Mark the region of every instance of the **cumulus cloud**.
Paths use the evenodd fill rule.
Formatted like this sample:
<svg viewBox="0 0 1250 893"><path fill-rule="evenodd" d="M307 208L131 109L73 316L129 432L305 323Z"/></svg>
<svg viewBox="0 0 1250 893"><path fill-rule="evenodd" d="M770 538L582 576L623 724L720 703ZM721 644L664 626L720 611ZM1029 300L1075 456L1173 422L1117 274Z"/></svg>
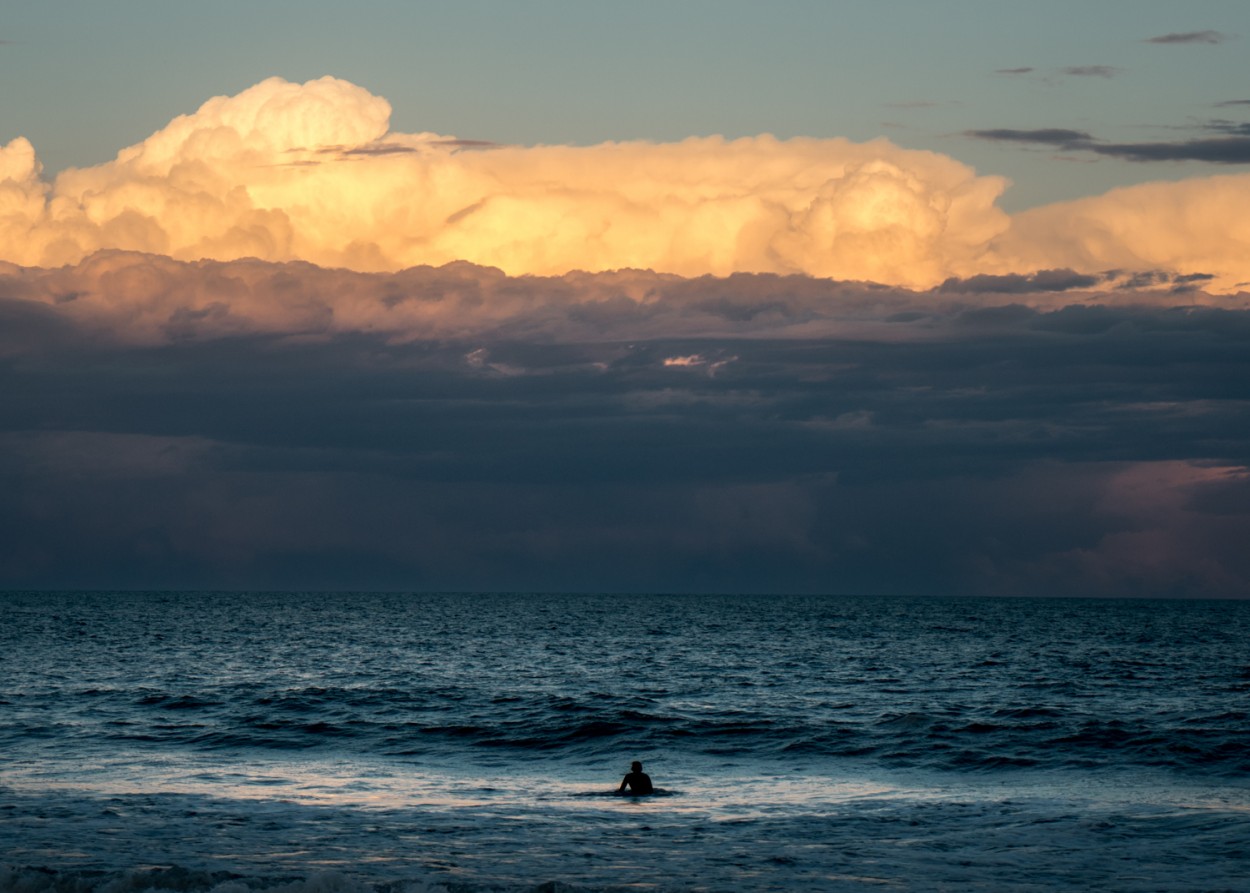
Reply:
<svg viewBox="0 0 1250 893"><path fill-rule="evenodd" d="M0 243L8 261L42 265L73 263L104 247L166 254L179 259L257 257L378 271L464 259L517 273L558 274L574 269L648 268L687 275L741 271L801 273L923 286L975 263L987 240L1008 225L994 203L1006 183L936 153L904 150L882 139L860 145L841 139L701 138L671 144L615 143L583 148L563 146L511 147L464 141L438 135L389 133L389 103L346 81L326 78L299 85L272 78L234 97L217 97L100 167L65 171L50 185L42 181L30 143L19 138L0 150Z"/></svg>
<svg viewBox="0 0 1250 893"><path fill-rule="evenodd" d="M1250 198L1250 174L1209 177L1169 183L1148 183L1117 189L1100 196L1053 204L1016 214L1010 231L997 245L1011 264L1024 269L1066 267L1079 271L1112 269L1173 271L1212 274L1211 288L1230 291L1246 286L1250 266L1236 258L1250 258L1250 222L1242 210Z"/></svg>
<svg viewBox="0 0 1250 893"><path fill-rule="evenodd" d="M611 143L588 147L499 145L435 134L391 132L389 103L354 84L328 77L299 85L271 78L233 97L216 97L103 165L65 171L48 183L31 144L20 136L0 148L0 258L20 265L51 267L80 263L101 250L137 251L187 261L248 258L372 272L466 261L514 274L560 276L570 271L639 268L686 276L755 272L862 280L923 290L952 279L1068 268L1085 275L1101 272L1090 256L1116 256L1118 266L1158 269L1154 257L1166 257L1174 274L1211 273L1210 290L1229 290L1250 279L1250 245L1244 232L1221 219L1195 220L1214 207L1208 197L1217 189L1232 207L1250 203L1250 179L1194 180L1142 192L1138 223L1124 231L1105 229L1100 251L1071 251L1067 232L1085 228L1090 208L1112 215L1122 199L1116 194L1091 199L1074 221L1070 204L1042 216L1056 227L1037 244L1065 247L1053 256L1023 242L1017 223L995 204L1006 183L937 153L902 149L883 139L859 144L842 139L694 138L672 144ZM1075 131L984 131L993 138L1077 145L1111 154L1150 153L1149 147L1102 147ZM1207 228L1224 230L1214 242L1199 237ZM1240 135L1207 141L1225 148ZM1034 235L1036 215L1023 228Z"/></svg>

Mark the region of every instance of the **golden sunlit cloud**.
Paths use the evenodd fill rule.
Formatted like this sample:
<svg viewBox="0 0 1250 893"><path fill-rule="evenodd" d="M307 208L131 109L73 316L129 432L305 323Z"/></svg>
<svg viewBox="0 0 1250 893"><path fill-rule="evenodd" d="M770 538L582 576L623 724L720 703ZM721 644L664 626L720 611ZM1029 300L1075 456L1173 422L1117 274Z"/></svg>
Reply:
<svg viewBox="0 0 1250 893"><path fill-rule="evenodd" d="M1087 273L1116 268L1213 274L1208 289L1225 292L1250 279L1250 227L1239 221L1250 202L1250 175L1141 186L1027 212L1013 220L995 204L1007 184L941 154L903 149L883 139L857 144L843 139L693 138L670 144L635 142L590 146L499 147L432 134L389 132L390 104L353 84L329 77L299 85L273 77L235 96L215 98L103 165L66 171L47 183L31 143L19 137L0 149L0 258L22 266L73 265L103 248L141 251L181 260L254 258L381 272L465 260L519 275L639 268L688 276L742 272L792 273L926 289L953 277L1066 268Z"/></svg>
<svg viewBox="0 0 1250 893"><path fill-rule="evenodd" d="M1010 230L995 247L1007 263L1026 269L1060 266L1086 271L1111 269L1136 270L1162 269L1190 273L1209 272L1214 278L1206 290L1224 292L1250 287L1250 218L1244 210L1250 206L1250 175L1223 175L1172 182L1157 182L1116 189L1099 196L1057 203L1016 214Z"/></svg>

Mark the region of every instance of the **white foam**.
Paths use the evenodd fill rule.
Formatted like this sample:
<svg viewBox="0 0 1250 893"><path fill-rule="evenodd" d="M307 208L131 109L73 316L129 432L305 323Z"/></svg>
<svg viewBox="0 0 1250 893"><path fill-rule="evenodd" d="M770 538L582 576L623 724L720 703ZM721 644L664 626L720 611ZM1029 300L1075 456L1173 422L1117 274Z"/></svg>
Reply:
<svg viewBox="0 0 1250 893"><path fill-rule="evenodd" d="M519 775L420 769L386 772L355 762L309 763L283 777L275 764L183 782L182 791L162 780L124 792L116 779L104 790L22 784L0 790L0 850L14 870L0 877L0 893L122 893L151 888L197 893L246 893L260 886L292 893L525 890L556 882L578 889L739 890L1127 890L1236 889L1245 875L1241 842L1250 835L1246 792L1078 783L1072 777L1053 776L1022 785L989 780L942 785L915 779L842 779L812 773L746 774L709 768L697 777L660 764L654 770L673 795L654 799L599 796L613 786L584 778L546 783ZM181 866L180 872L151 875L140 870L152 866Z"/></svg>

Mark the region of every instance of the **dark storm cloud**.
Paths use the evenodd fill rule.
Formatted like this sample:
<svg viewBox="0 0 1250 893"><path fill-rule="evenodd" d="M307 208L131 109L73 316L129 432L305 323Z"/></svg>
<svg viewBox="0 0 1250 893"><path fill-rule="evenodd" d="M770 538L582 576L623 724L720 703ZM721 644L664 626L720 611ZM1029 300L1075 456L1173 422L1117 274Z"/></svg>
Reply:
<svg viewBox="0 0 1250 893"><path fill-rule="evenodd" d="M961 279L948 279L937 289L941 292L948 292L972 294L988 292L1003 294L1024 294L1040 292L1058 292L1076 289L1090 289L1105 281L1105 277L1080 274L1068 269L1038 271L1033 274L979 275ZM1154 278L1139 282L1136 287L1143 287L1154 284Z"/></svg>
<svg viewBox="0 0 1250 893"><path fill-rule="evenodd" d="M1233 35L1228 34L1213 30L1202 30L1202 31L1170 33L1149 38L1142 42L1157 44L1205 44L1212 45L1221 43L1232 39Z"/></svg>
<svg viewBox="0 0 1250 893"><path fill-rule="evenodd" d="M1172 293L1193 289L1214 278L1212 274L1198 273L1180 275L1163 271L1146 271L1131 273L1113 270L1097 274L1080 274L1068 269L1040 270L1033 274L978 275L961 279L957 278L948 279L937 288L938 293L953 294L1037 295L1075 290L1086 290L1101 287L1132 291L1170 286Z"/></svg>
<svg viewBox="0 0 1250 893"><path fill-rule="evenodd" d="M1167 289L1183 279L1160 272L1144 291L1124 290L1125 273L1089 277L1057 269L1023 277L975 277L926 293L774 275L685 280L640 272L550 280L514 279L467 265L361 279L301 268L299 302L328 288L345 308L366 281L391 305L469 308L482 301L511 303L510 313L480 313L472 329L441 319L428 337L377 330L334 331L334 317L310 309L298 332L257 330L246 307L282 300L283 266L238 264L183 267L211 279L220 311L138 344L109 333L94 293L58 303L32 303L32 295L63 282L49 271L0 292L0 489L0 581L6 586L132 586L877 591L1066 594L1231 594L1250 583L1245 469L1250 460L1250 311L1224 306L1168 305ZM263 283L263 302L219 277L246 273Z"/></svg>
<svg viewBox="0 0 1250 893"><path fill-rule="evenodd" d="M0 297L0 361L12 356L24 354L36 347L66 347L85 341L85 337L73 323L56 312L55 307L27 301L11 301Z"/></svg>

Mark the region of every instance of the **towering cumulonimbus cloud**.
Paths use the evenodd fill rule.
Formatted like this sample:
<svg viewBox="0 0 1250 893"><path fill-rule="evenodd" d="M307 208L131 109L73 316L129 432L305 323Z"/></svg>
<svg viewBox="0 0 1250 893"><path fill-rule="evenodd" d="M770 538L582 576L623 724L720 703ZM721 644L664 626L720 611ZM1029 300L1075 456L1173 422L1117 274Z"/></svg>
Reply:
<svg viewBox="0 0 1250 893"><path fill-rule="evenodd" d="M788 273L929 289L949 278L1066 268L1085 273L1120 268L1211 274L1210 290L1230 290L1250 279L1250 231L1230 225L1229 208L1250 206L1250 175L1150 185L1030 212L1013 220L995 204L1007 183L937 153L902 149L883 139L857 145L844 139L694 138L671 144L628 142L590 146L498 146L440 136L389 132L390 104L354 84L328 77L299 85L273 77L233 97L217 97L106 163L44 179L32 145L21 137L0 148L0 259L27 266L73 265L103 248L141 251L182 260L255 258L376 272L465 260L521 275L640 268L686 276L740 272Z"/></svg>
<svg viewBox="0 0 1250 893"><path fill-rule="evenodd" d="M98 249L122 248L191 259L297 259L367 271L467 260L520 275L636 267L688 275L753 272L792 272L923 286L974 267L986 241L1008 225L994 203L1005 183L937 154L903 150L883 140L858 146L845 140L691 139L676 144L616 143L585 148L484 146L431 134L388 133L389 103L333 77L298 85L274 78L230 98L218 97L99 167L63 172L50 187L42 181L30 144L19 139L3 149L5 259L32 266L74 263Z"/></svg>

